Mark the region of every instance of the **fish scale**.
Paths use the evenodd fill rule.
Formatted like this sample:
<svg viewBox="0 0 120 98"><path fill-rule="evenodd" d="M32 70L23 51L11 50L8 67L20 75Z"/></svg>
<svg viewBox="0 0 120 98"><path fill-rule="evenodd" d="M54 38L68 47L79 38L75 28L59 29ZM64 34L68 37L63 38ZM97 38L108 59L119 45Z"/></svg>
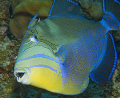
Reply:
<svg viewBox="0 0 120 98"><path fill-rule="evenodd" d="M114 41L112 35L107 32L110 30L119 29L119 22L118 15L112 15L115 14L107 11L104 7L105 14L101 21L97 22L84 18L79 11L79 5L71 0L54 0L53 4L51 8L50 13L47 19L41 21L36 19L37 14L33 17L23 38L18 54L14 69L14 74L17 79L17 81L23 84L31 85L37 87L45 89L52 92L68 95L73 95L81 93L86 89L89 83L89 78L91 78L95 83L102 84L110 83L109 82L113 74L116 67L117 59L117 54ZM120 9L119 5L118 8Z"/></svg>

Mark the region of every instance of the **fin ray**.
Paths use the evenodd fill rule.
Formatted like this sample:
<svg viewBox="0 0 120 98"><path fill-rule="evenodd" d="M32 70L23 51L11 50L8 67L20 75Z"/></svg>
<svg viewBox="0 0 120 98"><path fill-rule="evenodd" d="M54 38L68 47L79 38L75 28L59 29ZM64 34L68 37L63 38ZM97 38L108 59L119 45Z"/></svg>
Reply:
<svg viewBox="0 0 120 98"><path fill-rule="evenodd" d="M75 16L73 15L78 16L82 16L82 15L79 10L79 6L78 3L76 3L71 0L54 0L53 4L50 11L48 18L57 16L57 17L61 15L65 15L63 16L68 15L72 15Z"/></svg>
<svg viewBox="0 0 120 98"><path fill-rule="evenodd" d="M90 76L93 81L99 84L105 84L109 82L111 78L116 67L117 59L117 53L115 47L114 41L112 35L109 33L106 34L107 38L107 46L105 56L104 56L102 61L100 65L97 67L99 68L97 68L90 73Z"/></svg>
<svg viewBox="0 0 120 98"><path fill-rule="evenodd" d="M103 10L106 14L106 12L112 13L115 17L112 18L115 18L116 16L116 18L119 22L118 21L119 25L119 30L120 28L120 1L116 0L103 0Z"/></svg>
<svg viewBox="0 0 120 98"><path fill-rule="evenodd" d="M38 15L37 13L31 20L28 26L28 28L29 28L35 25L37 20L36 18ZM39 19L38 21L40 21Z"/></svg>

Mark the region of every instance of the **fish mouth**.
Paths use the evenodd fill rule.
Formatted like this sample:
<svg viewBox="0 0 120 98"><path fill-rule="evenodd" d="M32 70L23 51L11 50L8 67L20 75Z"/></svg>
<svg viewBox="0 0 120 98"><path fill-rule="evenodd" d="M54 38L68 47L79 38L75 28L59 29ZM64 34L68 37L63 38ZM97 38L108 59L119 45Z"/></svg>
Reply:
<svg viewBox="0 0 120 98"><path fill-rule="evenodd" d="M24 69L19 68L15 69L14 74L17 79L18 82L25 84L27 84L26 81L28 80L30 72L28 69Z"/></svg>

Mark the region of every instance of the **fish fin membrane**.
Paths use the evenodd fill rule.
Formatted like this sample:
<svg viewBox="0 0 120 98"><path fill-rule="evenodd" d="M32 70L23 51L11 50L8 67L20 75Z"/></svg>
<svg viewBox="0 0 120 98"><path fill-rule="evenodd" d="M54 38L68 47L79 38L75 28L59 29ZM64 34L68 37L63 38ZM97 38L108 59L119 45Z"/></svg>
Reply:
<svg viewBox="0 0 120 98"><path fill-rule="evenodd" d="M106 11L104 16L103 14L103 18L111 29L112 30L119 30L120 26L120 24L117 18L111 13L107 11Z"/></svg>
<svg viewBox="0 0 120 98"><path fill-rule="evenodd" d="M118 23L117 24L119 23L119 29L120 29L120 0L103 0L103 10L105 13L108 13L108 12L114 14L112 16L114 15L114 17L108 17L112 19L112 18L117 18L113 20L116 20L117 19L118 20ZM114 23L116 23L113 21ZM112 21L111 21L112 22Z"/></svg>
<svg viewBox="0 0 120 98"><path fill-rule="evenodd" d="M29 28L35 25L37 20L36 18L38 15L37 13L31 20L28 26L28 28Z"/></svg>
<svg viewBox="0 0 120 98"><path fill-rule="evenodd" d="M74 16L72 17L77 16L75 17L79 16L80 18L80 15L83 19L82 13L81 15L78 3L75 2L71 0L54 0L54 1L49 14L48 17L48 18L55 17L59 17L66 16L64 17L71 16L71 17Z"/></svg>
<svg viewBox="0 0 120 98"><path fill-rule="evenodd" d="M117 59L117 54L114 41L112 35L109 33L106 34L107 40L107 45L105 54L102 61L98 67L90 73L90 76L92 80L96 83L100 84L104 84L109 83L110 80L113 74L116 67Z"/></svg>

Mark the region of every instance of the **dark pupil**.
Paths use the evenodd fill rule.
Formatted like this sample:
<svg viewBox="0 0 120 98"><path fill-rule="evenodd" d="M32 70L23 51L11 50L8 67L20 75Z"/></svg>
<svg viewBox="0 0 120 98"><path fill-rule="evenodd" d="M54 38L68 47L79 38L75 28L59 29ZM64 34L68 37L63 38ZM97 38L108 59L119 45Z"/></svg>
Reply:
<svg viewBox="0 0 120 98"><path fill-rule="evenodd" d="M35 36L34 36L36 40L37 38L36 34Z"/></svg>

